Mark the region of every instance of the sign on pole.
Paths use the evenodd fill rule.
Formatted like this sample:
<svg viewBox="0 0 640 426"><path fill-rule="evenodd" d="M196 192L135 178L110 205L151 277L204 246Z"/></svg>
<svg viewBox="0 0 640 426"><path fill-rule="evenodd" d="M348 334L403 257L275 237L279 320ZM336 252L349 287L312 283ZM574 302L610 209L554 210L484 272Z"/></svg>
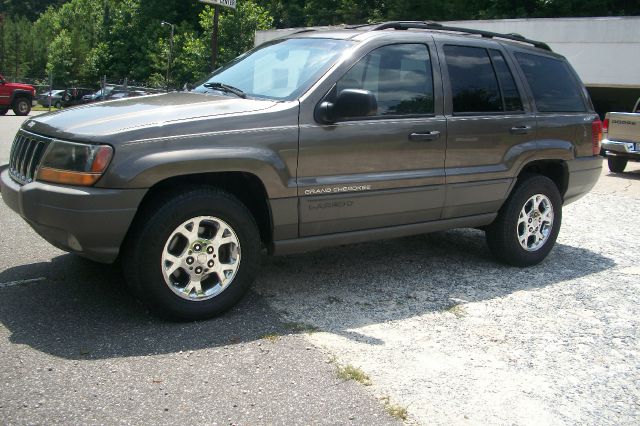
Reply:
<svg viewBox="0 0 640 426"><path fill-rule="evenodd" d="M236 9L236 0L199 0L200 2L209 4L213 5L217 5L225 7L229 7L235 9Z"/></svg>

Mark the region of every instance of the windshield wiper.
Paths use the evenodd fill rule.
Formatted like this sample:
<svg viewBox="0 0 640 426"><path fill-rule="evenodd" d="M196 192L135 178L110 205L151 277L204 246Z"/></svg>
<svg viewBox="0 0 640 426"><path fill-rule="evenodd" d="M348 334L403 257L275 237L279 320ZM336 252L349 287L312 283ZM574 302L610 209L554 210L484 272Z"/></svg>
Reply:
<svg viewBox="0 0 640 426"><path fill-rule="evenodd" d="M211 82L209 83L205 83L203 86L210 89L219 90L227 93L231 93L241 98L247 98L247 94L240 89L223 83L217 82Z"/></svg>

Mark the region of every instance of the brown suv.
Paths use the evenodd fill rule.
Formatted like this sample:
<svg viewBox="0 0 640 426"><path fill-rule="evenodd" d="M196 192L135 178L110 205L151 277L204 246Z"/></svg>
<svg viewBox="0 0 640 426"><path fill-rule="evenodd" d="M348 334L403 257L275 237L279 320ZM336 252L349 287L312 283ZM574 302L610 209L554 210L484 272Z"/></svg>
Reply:
<svg viewBox="0 0 640 426"><path fill-rule="evenodd" d="M1 172L2 196L42 236L56 246L105 263L121 258L126 278L142 300L160 315L191 319L208 317L226 310L240 298L255 277L262 247L274 255L460 227L484 228L490 249L501 262L524 267L541 262L552 249L560 228L563 207L591 190L601 172L601 123L580 80L567 61L544 44L520 37L418 22L391 22L336 31L306 31L263 44L214 72L207 81L193 91L118 100L40 116L26 122L15 138L8 170Z"/></svg>

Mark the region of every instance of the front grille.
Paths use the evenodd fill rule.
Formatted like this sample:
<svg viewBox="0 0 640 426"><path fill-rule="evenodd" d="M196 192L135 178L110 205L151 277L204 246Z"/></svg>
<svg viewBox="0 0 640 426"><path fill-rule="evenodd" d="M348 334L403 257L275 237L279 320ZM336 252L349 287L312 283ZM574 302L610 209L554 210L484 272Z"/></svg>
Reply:
<svg viewBox="0 0 640 426"><path fill-rule="evenodd" d="M24 184L29 183L33 181L47 146L50 140L44 137L29 133L21 129L15 137L11 150L9 165L9 173L12 178L19 183Z"/></svg>

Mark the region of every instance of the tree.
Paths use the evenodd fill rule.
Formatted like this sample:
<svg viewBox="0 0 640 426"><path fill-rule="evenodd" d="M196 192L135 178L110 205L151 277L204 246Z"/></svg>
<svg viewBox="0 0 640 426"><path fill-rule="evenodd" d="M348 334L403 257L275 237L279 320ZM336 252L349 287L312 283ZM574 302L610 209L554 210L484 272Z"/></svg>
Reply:
<svg viewBox="0 0 640 426"><path fill-rule="evenodd" d="M73 55L72 42L71 37L66 29L62 29L52 41L49 46L49 51L46 71L54 76L54 84L65 86L75 80L74 69L74 64L78 61Z"/></svg>
<svg viewBox="0 0 640 426"><path fill-rule="evenodd" d="M273 24L273 18L269 15L268 11L251 0L244 0L237 3L237 9L222 8L220 13L219 30L219 43L218 64L223 64L231 60L253 47L256 30L262 30L271 28ZM200 23L206 37L211 33L213 25L213 17L214 11L213 7L207 6L200 15Z"/></svg>
<svg viewBox="0 0 640 426"><path fill-rule="evenodd" d="M75 81L90 85L95 84L101 75L108 75L112 80L126 78L143 82L149 80L164 88L168 53L168 31L159 24L164 20L176 25L171 85L178 87L198 79L210 71L210 39L214 9L194 0L0 0L0 9L6 18L0 26L0 71L8 76L44 78L47 69L62 74L54 76L59 84ZM237 10L221 7L218 63L223 64L252 47L255 30L313 25L355 24L388 20L444 20L534 17L640 15L640 3L636 0L451 0L444 2L440 0L237 0Z"/></svg>
<svg viewBox="0 0 640 426"><path fill-rule="evenodd" d="M306 25L307 19L305 12L305 8L306 0L293 0L289 1L283 0L263 0L255 2L260 6L266 9L273 18L273 25L277 28L284 28L301 27Z"/></svg>
<svg viewBox="0 0 640 426"><path fill-rule="evenodd" d="M0 0L0 10L7 13L7 15L16 16L22 16L32 21L36 19L40 14L50 7L57 7L66 2L68 0Z"/></svg>
<svg viewBox="0 0 640 426"><path fill-rule="evenodd" d="M14 17L8 16L3 19L0 35L3 38L0 41L0 52L2 55L0 58L0 72L15 79L26 76L31 68L31 62L30 53L33 40L29 30L31 26L30 22L26 19L22 17Z"/></svg>

